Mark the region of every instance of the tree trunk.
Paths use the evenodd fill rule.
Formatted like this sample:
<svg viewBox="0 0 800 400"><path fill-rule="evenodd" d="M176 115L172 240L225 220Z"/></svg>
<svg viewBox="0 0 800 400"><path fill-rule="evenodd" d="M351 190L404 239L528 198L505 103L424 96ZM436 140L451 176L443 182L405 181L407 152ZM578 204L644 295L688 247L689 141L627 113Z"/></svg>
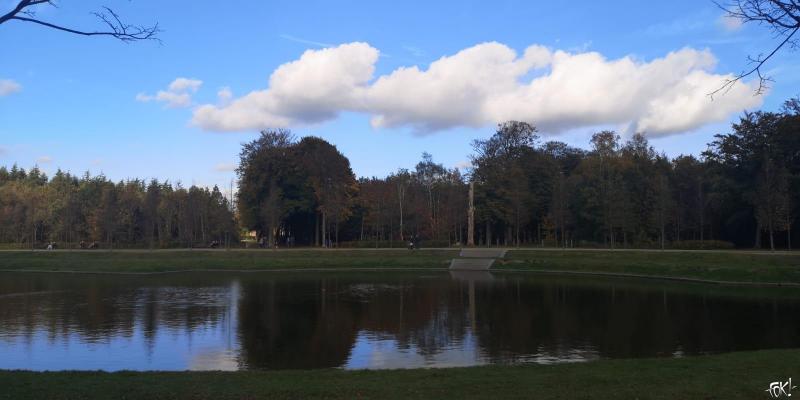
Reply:
<svg viewBox="0 0 800 400"><path fill-rule="evenodd" d="M613 228L610 224L609 226L609 238L610 248L613 249L614 249L614 235Z"/></svg>
<svg viewBox="0 0 800 400"><path fill-rule="evenodd" d="M770 247L771 251L775 251L774 240L774 230L772 225L770 222L769 227L769 231Z"/></svg>
<svg viewBox="0 0 800 400"><path fill-rule="evenodd" d="M467 242L467 246L475 246L474 237L475 226L474 221L474 182L470 182L469 189L468 217L468 225Z"/></svg>
<svg viewBox="0 0 800 400"><path fill-rule="evenodd" d="M756 249L760 249L761 247L761 227L760 223L757 223L757 225L755 235L755 239L754 248Z"/></svg>
<svg viewBox="0 0 800 400"><path fill-rule="evenodd" d="M320 246L320 242L319 238L320 234L319 217L319 213L315 213L315 227L314 240L314 244L315 248Z"/></svg>
<svg viewBox="0 0 800 400"><path fill-rule="evenodd" d="M404 242L403 221L403 205L404 189L400 188L398 188L399 208L399 212L400 218L399 222L400 236L400 240Z"/></svg>
<svg viewBox="0 0 800 400"><path fill-rule="evenodd" d="M323 244L322 247L327 247L327 234L326 217L326 213L322 211L322 223L321 230L322 228L321 235Z"/></svg>

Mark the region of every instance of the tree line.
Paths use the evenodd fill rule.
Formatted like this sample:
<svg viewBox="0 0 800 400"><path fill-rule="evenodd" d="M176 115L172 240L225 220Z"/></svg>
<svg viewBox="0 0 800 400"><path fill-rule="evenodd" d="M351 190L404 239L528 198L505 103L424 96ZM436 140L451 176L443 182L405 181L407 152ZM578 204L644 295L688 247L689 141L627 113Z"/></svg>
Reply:
<svg viewBox="0 0 800 400"><path fill-rule="evenodd" d="M238 174L241 182L238 197L240 223L268 240L269 245L296 244L324 246L403 246L411 238L422 238L430 247L468 244L467 210L469 183L474 183L475 245L635 248L719 248L742 247L791 248L800 195L800 100L790 99L779 112L746 112L727 134L718 134L699 157L687 154L672 158L653 149L644 134L635 134L624 142L615 131L601 131L592 135L589 149L581 149L556 141L543 142L532 124L517 121L503 122L489 139L474 141L470 168L464 173L441 165L427 152L413 169L401 169L383 178L355 178L348 161L333 145L315 136L298 140L287 130L264 130L259 138L243 147Z"/></svg>
<svg viewBox="0 0 800 400"><path fill-rule="evenodd" d="M263 246L333 246L404 247L410 240L423 241L426 246L464 245L469 242L467 221L469 186L474 185L474 243L483 246L523 246L635 248L717 248L722 247L791 248L800 195L800 100L790 99L779 112L746 112L726 134L717 134L702 154L670 157L656 151L642 133L623 141L615 131L593 133L587 150L556 141L543 141L532 123L513 121L500 124L490 138L474 141L470 167L464 171L439 164L426 152L412 169L401 168L385 177L356 178L346 157L332 144L315 136L298 139L288 130L267 130L242 147L237 175L239 188L234 205L216 188L185 187L164 182L133 180L115 183L102 176L74 176L59 170L51 179L38 169L0 168L0 241L23 247L54 241L73 244L90 240L108 247L198 247L211 243L239 245L239 238L252 231Z"/></svg>
<svg viewBox="0 0 800 400"><path fill-rule="evenodd" d="M23 248L34 248L45 243L55 242L61 247L98 247L107 248L122 247L155 248L172 247L221 246L238 242L239 229L235 222L234 213L230 203L217 187L210 189L193 186L188 188L154 180L147 182L138 179L114 183L102 175L92 176L87 173L80 177L59 170L50 178L36 167L27 171L14 165L10 169L0 166L0 242Z"/></svg>

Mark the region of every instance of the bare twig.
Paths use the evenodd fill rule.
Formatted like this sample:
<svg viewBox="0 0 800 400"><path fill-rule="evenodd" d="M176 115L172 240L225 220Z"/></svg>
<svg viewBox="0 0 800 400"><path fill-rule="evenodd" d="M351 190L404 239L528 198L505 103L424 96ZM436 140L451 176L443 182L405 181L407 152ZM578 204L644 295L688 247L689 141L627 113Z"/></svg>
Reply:
<svg viewBox="0 0 800 400"><path fill-rule="evenodd" d="M724 5L715 2L715 4L726 12L728 17L738 19L744 23L754 22L768 26L780 41L765 57L762 53L757 57L748 57L751 67L730 79L726 79L721 86L708 94L711 98L720 93L725 94L738 82L749 76L755 75L758 79L758 86L753 95L762 95L769 87L769 83L773 81L770 77L763 74L761 68L780 50L788 45L792 47L797 47L795 36L800 29L800 3L796 0L735 0L734 2Z"/></svg>
<svg viewBox="0 0 800 400"><path fill-rule="evenodd" d="M44 21L36 18L35 10L31 8L37 5L43 4L56 5L50 0L20 0L18 4L10 11L0 17L0 24L13 20L32 23L58 30L74 34L86 36L110 36L125 42L144 40L155 40L160 42L157 35L161 32L157 23L151 26L145 26L128 24L123 22L119 16L110 7L103 7L103 11L91 13L105 24L108 30L90 31L86 31L67 27Z"/></svg>

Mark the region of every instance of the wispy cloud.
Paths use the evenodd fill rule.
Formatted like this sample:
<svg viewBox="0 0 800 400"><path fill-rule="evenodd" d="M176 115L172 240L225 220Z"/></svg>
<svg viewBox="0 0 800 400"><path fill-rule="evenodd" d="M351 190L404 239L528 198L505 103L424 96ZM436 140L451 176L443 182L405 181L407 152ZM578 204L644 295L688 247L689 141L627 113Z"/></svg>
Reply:
<svg viewBox="0 0 800 400"><path fill-rule="evenodd" d="M0 79L0 97L9 95L18 92L22 90L22 86L14 80L6 79Z"/></svg>
<svg viewBox="0 0 800 400"><path fill-rule="evenodd" d="M718 20L719 25L727 32L735 32L740 31L743 25L743 21L739 18L731 16L727 14L723 14Z"/></svg>
<svg viewBox="0 0 800 400"><path fill-rule="evenodd" d="M286 34L282 34L278 36L286 40L292 41L298 43L310 45L323 48L328 47L335 47L335 45L333 44L322 42L301 38Z"/></svg>
<svg viewBox="0 0 800 400"><path fill-rule="evenodd" d="M424 51L420 48L415 46L409 45L403 45L402 48L415 57L421 57L425 55Z"/></svg>
<svg viewBox="0 0 800 400"><path fill-rule="evenodd" d="M643 30L644 35L660 37L683 35L687 34L708 28L710 24L706 18L702 18L698 16L690 16L654 24L649 26Z"/></svg>
<svg viewBox="0 0 800 400"><path fill-rule="evenodd" d="M738 44L746 42L753 39L745 36L732 36L726 37L705 39L699 40L697 43L709 45L721 45Z"/></svg>
<svg viewBox="0 0 800 400"><path fill-rule="evenodd" d="M48 156L41 156L36 159L37 164L48 164L52 162L53 161L52 157Z"/></svg>
<svg viewBox="0 0 800 400"><path fill-rule="evenodd" d="M219 163L214 166L214 171L219 172L230 172L235 171L236 167L237 168L236 164L230 163Z"/></svg>
<svg viewBox="0 0 800 400"><path fill-rule="evenodd" d="M717 17L713 14L705 13L701 13L650 25L640 32L645 35L657 37L663 37L687 35L696 35L702 32L707 32L710 34L728 34L738 32L742 26L742 22L740 19L731 17L727 15L722 15Z"/></svg>
<svg viewBox="0 0 800 400"><path fill-rule="evenodd" d="M217 93L218 100L221 105L228 105L233 97L233 94L230 88L226 86L219 89Z"/></svg>
<svg viewBox="0 0 800 400"><path fill-rule="evenodd" d="M592 39L584 42L578 46L574 46L566 50L570 51L568 52L579 53L583 53L588 51L591 47L593 43Z"/></svg>

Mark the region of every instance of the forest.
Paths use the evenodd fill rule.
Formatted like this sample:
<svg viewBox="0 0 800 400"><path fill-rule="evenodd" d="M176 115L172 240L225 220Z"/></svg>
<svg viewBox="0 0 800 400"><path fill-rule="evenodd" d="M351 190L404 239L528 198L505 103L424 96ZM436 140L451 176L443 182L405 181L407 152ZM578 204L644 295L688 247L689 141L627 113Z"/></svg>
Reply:
<svg viewBox="0 0 800 400"><path fill-rule="evenodd" d="M187 188L165 182L133 180L114 183L102 175L92 177L87 173L80 177L59 170L50 179L36 167L27 171L14 165L9 169L0 166L0 240L6 247L39 248L54 241L58 247L100 247L105 248L126 247L153 248L207 246L215 241L221 246L238 242L239 229L230 203L216 186L211 190L194 186Z"/></svg>
<svg viewBox="0 0 800 400"><path fill-rule="evenodd" d="M355 177L348 159L332 144L316 136L297 138L288 129L263 130L257 139L243 145L238 170L238 193L232 202L216 188L185 187L157 181L128 180L115 183L103 176L75 176L59 170L50 178L37 168L0 167L0 243L7 247L37 248L50 241L74 248L81 242L94 242L105 248L123 247L142 248L245 246L254 238L263 246L404 247L410 239L432 248L467 244L470 184L474 189L475 245L512 246L640 248L745 248L791 249L800 199L800 99L788 99L779 112L745 112L727 133L716 135L703 154L669 157L650 146L646 134L635 134L623 141L613 130L594 133L586 150L555 141L543 141L533 124L515 121L500 123L491 138L474 141L470 169L446 168L426 152L412 169L402 168L386 177Z"/></svg>

